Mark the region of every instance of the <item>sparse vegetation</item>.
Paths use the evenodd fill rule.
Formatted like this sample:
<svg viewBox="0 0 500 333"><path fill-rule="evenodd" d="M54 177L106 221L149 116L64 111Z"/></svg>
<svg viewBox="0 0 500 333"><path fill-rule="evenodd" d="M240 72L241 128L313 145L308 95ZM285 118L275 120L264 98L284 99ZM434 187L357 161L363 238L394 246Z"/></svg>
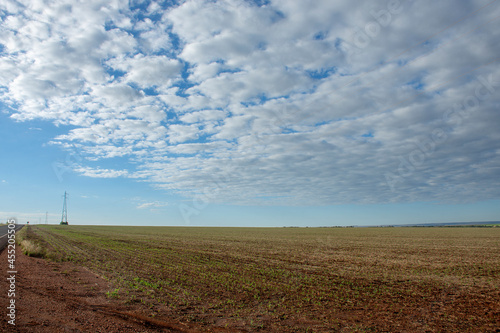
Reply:
<svg viewBox="0 0 500 333"><path fill-rule="evenodd" d="M26 226L16 233L16 239L17 243L21 246L23 253L29 256L36 257L44 257L46 253L45 248L41 246L36 236L35 237L30 228L30 226Z"/></svg>
<svg viewBox="0 0 500 333"><path fill-rule="evenodd" d="M44 252L42 247L36 244L29 240L24 240L21 242L21 246L23 250L23 253L29 256L36 257L42 257L44 256Z"/></svg>
<svg viewBox="0 0 500 333"><path fill-rule="evenodd" d="M139 303L156 315L158 309L165 306L181 321L193 321L210 326L230 327L251 331L265 331L276 330L285 332L346 330L355 332L376 331L489 331L497 326L500 278L500 230L496 228L280 228L273 229L233 228L112 227L76 226L37 226L32 229L34 235L44 242L49 257L70 261L88 267L115 284L116 289L108 293L107 297L120 299L124 304Z"/></svg>
<svg viewBox="0 0 500 333"><path fill-rule="evenodd" d="M107 297L110 298L119 298L119 291L120 289L118 288L112 291L108 291L106 294Z"/></svg>

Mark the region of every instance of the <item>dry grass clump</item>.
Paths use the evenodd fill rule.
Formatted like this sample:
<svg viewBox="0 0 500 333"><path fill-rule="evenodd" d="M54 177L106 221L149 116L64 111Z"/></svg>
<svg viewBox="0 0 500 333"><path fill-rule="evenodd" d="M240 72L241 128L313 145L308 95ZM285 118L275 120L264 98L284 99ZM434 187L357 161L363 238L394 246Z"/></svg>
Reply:
<svg viewBox="0 0 500 333"><path fill-rule="evenodd" d="M21 230L16 232L16 238L17 244L19 244L20 245L23 240L27 238L27 231L28 227L23 227Z"/></svg>
<svg viewBox="0 0 500 333"><path fill-rule="evenodd" d="M23 228L18 232L16 234L16 238L17 242L21 247L24 254L33 257L46 257L46 251L44 247L40 243L34 235L32 231L31 231L29 226Z"/></svg>
<svg viewBox="0 0 500 333"><path fill-rule="evenodd" d="M21 246L24 254L25 254L32 257L43 257L45 256L45 252L43 248L40 245L36 244L30 240L25 239L21 241Z"/></svg>

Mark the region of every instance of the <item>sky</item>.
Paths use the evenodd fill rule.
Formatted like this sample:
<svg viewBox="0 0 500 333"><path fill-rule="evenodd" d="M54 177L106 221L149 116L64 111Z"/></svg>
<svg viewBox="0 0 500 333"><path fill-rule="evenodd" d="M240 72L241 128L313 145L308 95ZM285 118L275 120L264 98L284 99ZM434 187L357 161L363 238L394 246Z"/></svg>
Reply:
<svg viewBox="0 0 500 333"><path fill-rule="evenodd" d="M0 220L16 217L21 222L60 223L64 191L68 192L68 222L74 224L229 226L321 226L398 224L500 220L500 2L488 0L437 1L261 0L166 1L114 0L2 0L0 8Z"/></svg>

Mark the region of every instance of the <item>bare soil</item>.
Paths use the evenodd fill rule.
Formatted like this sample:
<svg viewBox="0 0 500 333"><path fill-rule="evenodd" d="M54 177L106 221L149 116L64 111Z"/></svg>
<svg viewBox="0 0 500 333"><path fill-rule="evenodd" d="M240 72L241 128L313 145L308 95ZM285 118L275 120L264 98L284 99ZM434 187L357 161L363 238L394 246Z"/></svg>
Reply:
<svg viewBox="0 0 500 333"><path fill-rule="evenodd" d="M9 300L7 293L9 286L7 280L7 251L3 250L0 256L0 265L1 269L0 290L3 294L0 298L0 305L2 315L0 327L0 332L120 332L124 333L133 332L198 332L194 326L172 321L167 318L149 318L143 314L143 310L139 304L125 305L118 300L106 296L106 292L111 292L115 289L111 284L102 278L86 269L70 263L55 263L39 258L28 257L18 250L16 257L16 326L9 324L6 310Z"/></svg>

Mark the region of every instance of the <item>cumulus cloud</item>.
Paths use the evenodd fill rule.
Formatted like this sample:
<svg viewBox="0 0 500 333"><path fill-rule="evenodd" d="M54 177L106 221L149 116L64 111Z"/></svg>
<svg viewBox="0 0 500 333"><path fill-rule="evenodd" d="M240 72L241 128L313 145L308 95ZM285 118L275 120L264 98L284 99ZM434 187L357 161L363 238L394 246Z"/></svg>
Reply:
<svg viewBox="0 0 500 333"><path fill-rule="evenodd" d="M185 114L178 118L183 122L186 123L194 123L208 121L215 121L224 119L227 117L227 113L223 111L219 110L205 110L201 111L198 111Z"/></svg>
<svg viewBox="0 0 500 333"><path fill-rule="evenodd" d="M108 63L115 69L126 72L125 81L137 83L140 86L144 88L162 85L170 86L175 79L179 78L182 67L181 63L175 59L170 59L165 56L151 56L137 55L132 58L120 59L114 59Z"/></svg>
<svg viewBox="0 0 500 333"><path fill-rule="evenodd" d="M125 177L129 174L127 170L118 170L104 169L96 168L84 167L80 167L75 170L75 171L85 176L95 178L108 178Z"/></svg>
<svg viewBox="0 0 500 333"><path fill-rule="evenodd" d="M163 202L155 201L153 202L145 202L141 203L136 206L137 209L146 209L153 210L164 207L169 205L170 204Z"/></svg>
<svg viewBox="0 0 500 333"><path fill-rule="evenodd" d="M176 143L183 142L188 140L192 140L197 138L199 134L199 128L195 125L180 125L174 124L169 126L169 141L172 143Z"/></svg>
<svg viewBox="0 0 500 333"><path fill-rule="evenodd" d="M153 186L188 197L235 204L323 205L327 204L425 201L454 202L493 199L499 196L500 157L498 108L500 87L498 18L500 6L495 2L477 0L436 2L428 1L319 1L273 0L264 2L235 0L211 1L192 0L172 3L89 0L83 3L68 1L50 2L5 0L0 7L0 99L16 121L40 119L59 125L72 125L62 134L53 135L53 143L78 146L85 160L74 170L85 177L107 178L120 177L150 182ZM127 162L119 169L92 167L90 163L119 158ZM161 207L160 202L141 202L138 209Z"/></svg>

